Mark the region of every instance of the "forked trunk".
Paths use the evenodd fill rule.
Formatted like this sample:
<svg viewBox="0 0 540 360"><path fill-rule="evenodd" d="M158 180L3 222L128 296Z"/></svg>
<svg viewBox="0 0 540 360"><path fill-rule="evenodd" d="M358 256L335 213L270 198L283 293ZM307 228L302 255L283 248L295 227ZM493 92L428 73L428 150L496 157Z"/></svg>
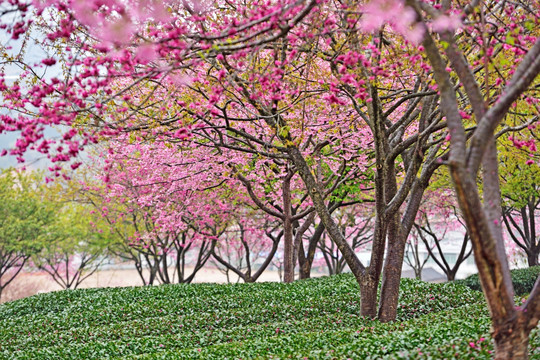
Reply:
<svg viewBox="0 0 540 360"><path fill-rule="evenodd" d="M323 224L321 222L316 228L314 233L310 239L308 245L307 254L304 253L304 247L300 238L298 244L298 252L299 274L299 279L309 279L314 259L314 256L317 248L317 244L319 241L325 229Z"/></svg>
<svg viewBox="0 0 540 360"><path fill-rule="evenodd" d="M312 262L309 262L306 258L306 262L305 260L304 263L299 266L299 279L309 279L310 277Z"/></svg>
<svg viewBox="0 0 540 360"><path fill-rule="evenodd" d="M427 181L418 179L412 186L408 204L402 217L398 210L390 217L388 225L388 253L384 265L379 312L379 321L385 322L396 320L399 296L399 290L407 238L413 225L425 190L427 186ZM423 172L421 177L429 178L428 173Z"/></svg>

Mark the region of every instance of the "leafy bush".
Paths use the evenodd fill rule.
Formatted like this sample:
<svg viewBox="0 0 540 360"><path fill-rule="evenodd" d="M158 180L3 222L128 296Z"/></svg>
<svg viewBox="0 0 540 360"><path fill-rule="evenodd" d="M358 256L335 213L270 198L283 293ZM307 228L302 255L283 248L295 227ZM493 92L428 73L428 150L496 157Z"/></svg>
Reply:
<svg viewBox="0 0 540 360"><path fill-rule="evenodd" d="M524 295L530 293L533 287L536 280L540 274L540 266L531 267L522 269L515 269L511 271L511 277L515 292L516 295ZM474 274L462 280L457 280L456 283L462 284L474 290L482 291L481 285L479 279L478 274Z"/></svg>
<svg viewBox="0 0 540 360"><path fill-rule="evenodd" d="M44 294L0 305L0 359L99 359L111 357L146 359L240 359L266 358L329 359L439 358L489 359L492 345L488 335L490 324L482 294L456 283L432 284L403 278L397 322L384 324L360 317L359 290L352 275L347 274L286 284L273 283L217 285L213 284L175 285L148 287L70 290ZM533 336L530 348L539 348L540 341Z"/></svg>

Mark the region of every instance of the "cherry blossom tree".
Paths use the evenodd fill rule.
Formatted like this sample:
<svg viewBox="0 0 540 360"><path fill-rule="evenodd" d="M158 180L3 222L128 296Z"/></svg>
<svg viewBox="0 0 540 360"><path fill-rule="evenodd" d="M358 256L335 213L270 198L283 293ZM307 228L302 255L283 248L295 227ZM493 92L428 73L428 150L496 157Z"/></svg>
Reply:
<svg viewBox="0 0 540 360"><path fill-rule="evenodd" d="M241 207L237 207L241 212L234 216L234 220L219 239L214 240L217 242L213 249L213 257L217 265L223 268L230 283L229 271L233 273L245 282L255 282L271 263L278 249L280 241L283 236L283 230L277 231L280 226L267 217L262 217L247 207L242 211Z"/></svg>
<svg viewBox="0 0 540 360"><path fill-rule="evenodd" d="M88 216L89 209L79 205L65 204L61 207L57 202L56 209L56 215L53 221L44 228L44 236L43 246L32 258L33 266L49 274L55 282L65 289L75 289L86 279L97 271L107 256L106 250L109 244L110 235L105 231L94 226L91 216Z"/></svg>
<svg viewBox="0 0 540 360"><path fill-rule="evenodd" d="M326 231L340 251L361 287L362 314L388 321L395 319L404 249L428 182L438 166L449 165L461 210L465 220L491 313L498 358L526 358L528 332L537 325L540 303L537 285L523 307L516 310L502 235L501 200L495 139L500 131L521 131L537 119L516 114L512 127L504 119L515 101L537 111L537 100L528 91L540 70L538 28L534 1L508 4L489 1L463 5L454 1L426 2L393 0L346 3L302 1L242 5L224 1L214 8L206 4L103 1L93 1L84 6L54 0L36 3L39 12L49 11L43 25L49 30L45 43L61 39L67 58L66 75L50 79L40 74L36 65L50 67L60 60L52 56L36 64L25 61L24 51L12 50L4 55L8 63L25 63L18 82L2 81L3 104L10 112L2 117L2 132L22 130L22 137L10 153L19 157L30 148L49 154L52 161L69 160L84 145L104 137L127 131L144 131L154 136L161 132L175 141L191 136L197 146L228 149L277 160L299 176ZM331 194L358 177L373 180L376 213L370 265L363 264L351 249L330 211ZM2 10L5 26L14 40L29 32L29 7L14 0ZM52 124L71 124L75 122L96 125L67 131L62 141L68 146L53 147L43 137L43 129ZM377 311L377 289L382 274L382 293ZM482 168L482 197L475 180Z"/></svg>
<svg viewBox="0 0 540 360"><path fill-rule="evenodd" d="M511 143L501 148L501 190L503 198L503 216L506 232L517 247L525 253L529 266L535 266L539 264L540 244L539 228L540 223L538 218L539 214L540 196L538 185L539 167L534 161L536 146L536 141L534 129L529 129L532 138L526 141L510 136ZM514 161L517 157L521 161Z"/></svg>
<svg viewBox="0 0 540 360"><path fill-rule="evenodd" d="M444 227L440 226L435 227L427 216L424 215L423 222L420 224L416 223L415 225L418 236L424 245L429 255L438 266L444 273L449 281L455 280L458 271L460 267L472 254L472 247L469 247L470 243L470 239L467 231L464 231L459 251L456 258L450 261L444 246L444 238L449 228L453 228L456 227L446 223ZM462 223L458 218L457 222Z"/></svg>
<svg viewBox="0 0 540 360"><path fill-rule="evenodd" d="M537 325L540 315L540 280L537 281L527 301L520 307L515 307L507 257L505 253L502 232L502 213L497 154L495 143L495 131L501 123L515 101L523 96L527 97L527 90L540 72L540 43L525 25L527 20L534 16L527 4L499 7L495 4L473 3L463 8L452 8L453 2L445 2L441 8L412 0L406 2L416 13L418 24L424 28L425 34L422 43L433 70L434 77L441 95L441 110L446 117L450 135L451 148L448 163L459 205L469 233L481 282L491 314L497 359L527 359L528 334ZM454 85L448 72L446 58L455 73L472 109L477 125L468 142ZM522 57L517 66L512 66L508 80L490 81L489 64L498 58L492 53L499 48L503 56L510 52ZM450 14L461 21L477 20L463 30L477 41L471 46L483 49L481 61L469 63L464 50L472 45L463 43L463 38L458 35ZM520 20L522 26L517 26L517 46L506 46L500 42L500 35L515 40L512 33L508 33L500 15ZM479 193L477 177L481 167L483 176L483 194ZM488 30L488 22L500 29L496 31ZM483 67L477 74L472 69L474 65ZM496 94L488 90L492 87L499 90ZM437 41L444 42L442 48L438 46Z"/></svg>
<svg viewBox="0 0 540 360"><path fill-rule="evenodd" d="M368 245L372 240L372 236L373 218L369 208L364 210L360 205L346 207L338 210L337 209L335 217L342 233L347 240L350 246L355 252L361 250L366 250ZM329 275L340 274L345 270L347 265L345 260L332 241L325 236L324 232L317 246L324 258L329 274Z"/></svg>
<svg viewBox="0 0 540 360"><path fill-rule="evenodd" d="M235 4L227 2L207 3L203 1L178 3L174 1L68 1L60 0L27 2L16 0L2 3L0 9L0 26L5 32L2 46L3 70L0 76L0 91L3 99L1 107L6 110L1 119L0 133L20 132L20 137L12 148L2 150L2 155L11 154L21 161L29 149L46 155L54 163L71 161L85 146L97 142L100 136L113 135L137 125L107 114L113 110L141 117L150 98L140 99L138 111L130 110L131 95L127 91L133 87L142 86L155 89L165 78L174 79L175 84L184 84L190 80L184 70L197 66L203 57L214 56L218 52L239 52L264 45L282 37L307 17L316 6L316 1L299 1L286 4ZM68 125L60 139L45 136L45 130L50 127ZM73 129L69 127L82 122L93 124L99 129ZM163 113L163 119L174 119L176 115ZM226 16L227 9L240 16ZM55 165L54 172L59 176L60 166ZM75 160L71 164L73 169L81 163Z"/></svg>
<svg viewBox="0 0 540 360"><path fill-rule="evenodd" d="M422 134L422 142L428 144L429 135L443 128L440 115L433 106L435 92L422 87L422 79L405 84L412 96L398 103L394 93L384 99L388 117L396 112L405 114L388 134L378 131L384 139L379 145L379 164L391 163L399 156L403 155L409 175L401 191L397 189L397 174L403 170L393 164L384 177L389 176L386 182L381 174L378 181L379 219L376 223L380 231L376 231L371 270L367 271L347 244L330 214L326 199L341 186L354 178L365 177L368 154L358 149L368 148L375 129L369 125L367 94L363 86L358 91L346 83L341 86L342 71L361 72L357 64L361 57L348 49L341 49L331 58L345 59L349 63L341 65L334 71L333 61L318 61L307 58L309 54L300 53L283 45L272 50L244 54L240 59L226 55L216 57L218 64L208 63L208 67L215 75L202 78L194 77L187 93L189 100L183 110L185 118L198 120L201 125L194 128L193 134L219 147L261 155L274 159L288 159L303 180L311 199L327 231L339 248L362 287L365 297L363 303L363 315L376 316L376 290L381 272L387 233L397 236L395 254L396 258L388 261L389 274L386 289L393 294L381 297L381 317L394 318L397 304L397 291L401 270L405 233L386 230L387 214L401 216L393 210L405 201L414 185L418 194L411 203L411 214L417 209L417 202L431 174L437 166L437 152L445 137L441 135L420 152L413 149L419 136L404 137L406 129L420 117L422 111L417 111L421 99L429 98L423 118L430 123L429 129ZM421 163L419 154L432 146L430 166L426 167L425 175L415 183L414 177ZM295 63L312 62L311 76L315 80L305 79L306 86L299 91L296 79L305 77L303 68L296 68ZM320 78L335 80L337 82L329 84L330 92L318 83ZM348 112L338 112L338 106L353 100L353 105ZM369 43L364 47L365 52L378 50L375 45ZM268 91L264 92L256 88L261 84L268 86ZM295 103L298 96L306 97L305 103ZM402 144L393 151L388 146L391 139L393 145ZM384 188L396 183L395 193ZM252 83L245 83L244 77L260 80ZM359 84L365 84L364 75L359 73ZM332 172L318 170L326 165ZM319 45L332 52L331 45ZM314 43L325 38L317 35ZM223 94L228 94L232 100L225 99ZM371 111L376 118L380 113ZM393 205L386 209L386 202ZM382 195L385 191L388 195L385 199ZM255 64L248 68L245 63ZM409 225L410 213L406 218ZM328 124L327 118L334 119ZM348 130L353 126L353 134ZM317 161L322 157L322 165Z"/></svg>
<svg viewBox="0 0 540 360"><path fill-rule="evenodd" d="M529 266L539 266L540 244L540 238L537 234L539 230L538 223L538 216L537 211L539 210L540 198L529 198L527 204L518 209L512 208L505 208L503 212L503 220L507 231L513 241L527 256L527 261Z"/></svg>
<svg viewBox="0 0 540 360"><path fill-rule="evenodd" d="M130 245L146 255L151 262L151 274L155 274L164 283L171 283L173 278L168 269L172 265L178 282L191 282L196 274L210 258L217 239L222 235L229 223L230 206L215 189L219 184L220 168L216 167L211 171L205 170L205 164L198 161L197 152L203 149L180 152L160 142L145 145L140 143L129 145L122 141L111 145L118 148L105 155L107 188L105 196L108 202L125 205L124 213L116 213L111 222L132 221L135 230ZM100 210L104 216L108 216L109 208L105 207ZM191 273L187 273L187 265L193 266ZM190 256L194 251L196 256ZM235 200L230 196L229 201Z"/></svg>

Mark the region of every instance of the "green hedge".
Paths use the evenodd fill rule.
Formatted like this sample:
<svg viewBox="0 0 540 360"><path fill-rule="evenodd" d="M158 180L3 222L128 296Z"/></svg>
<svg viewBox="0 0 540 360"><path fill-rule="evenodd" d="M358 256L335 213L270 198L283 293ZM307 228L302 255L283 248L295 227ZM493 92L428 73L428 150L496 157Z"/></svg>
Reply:
<svg viewBox="0 0 540 360"><path fill-rule="evenodd" d="M432 284L410 279L403 279L397 322L384 324L360 317L359 290L354 278L349 274L284 284L274 283L219 285L212 284L172 285L149 287L71 290L42 294L0 306L0 359L96 359L111 358L134 359L345 359L454 359L491 359L493 347L489 337L490 320L481 294L457 283ZM540 348L536 332L531 341L531 349ZM533 350L530 357L540 355Z"/></svg>
<svg viewBox="0 0 540 360"><path fill-rule="evenodd" d="M533 267L521 269L516 269L511 271L511 275L512 281L516 295L520 296L530 293L533 287L536 280L540 274L540 266ZM462 284L474 290L482 291L481 285L479 279L478 274L473 274L465 279L457 280L456 283Z"/></svg>

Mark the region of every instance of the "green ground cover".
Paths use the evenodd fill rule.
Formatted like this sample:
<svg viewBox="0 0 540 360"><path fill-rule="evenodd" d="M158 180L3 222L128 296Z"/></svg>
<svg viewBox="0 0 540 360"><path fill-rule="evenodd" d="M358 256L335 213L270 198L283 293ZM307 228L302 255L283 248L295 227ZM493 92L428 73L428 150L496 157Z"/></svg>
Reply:
<svg viewBox="0 0 540 360"><path fill-rule="evenodd" d="M405 278L402 283L398 322L384 324L361 318L358 288L352 275L340 275L286 284L271 283L222 285L204 284L147 287L73 290L42 294L0 306L0 359L101 359L105 358L144 359L289 359L490 359L493 348L489 336L490 323L482 294L458 283L432 284ZM534 331L531 340L531 359L540 359L540 338Z"/></svg>

